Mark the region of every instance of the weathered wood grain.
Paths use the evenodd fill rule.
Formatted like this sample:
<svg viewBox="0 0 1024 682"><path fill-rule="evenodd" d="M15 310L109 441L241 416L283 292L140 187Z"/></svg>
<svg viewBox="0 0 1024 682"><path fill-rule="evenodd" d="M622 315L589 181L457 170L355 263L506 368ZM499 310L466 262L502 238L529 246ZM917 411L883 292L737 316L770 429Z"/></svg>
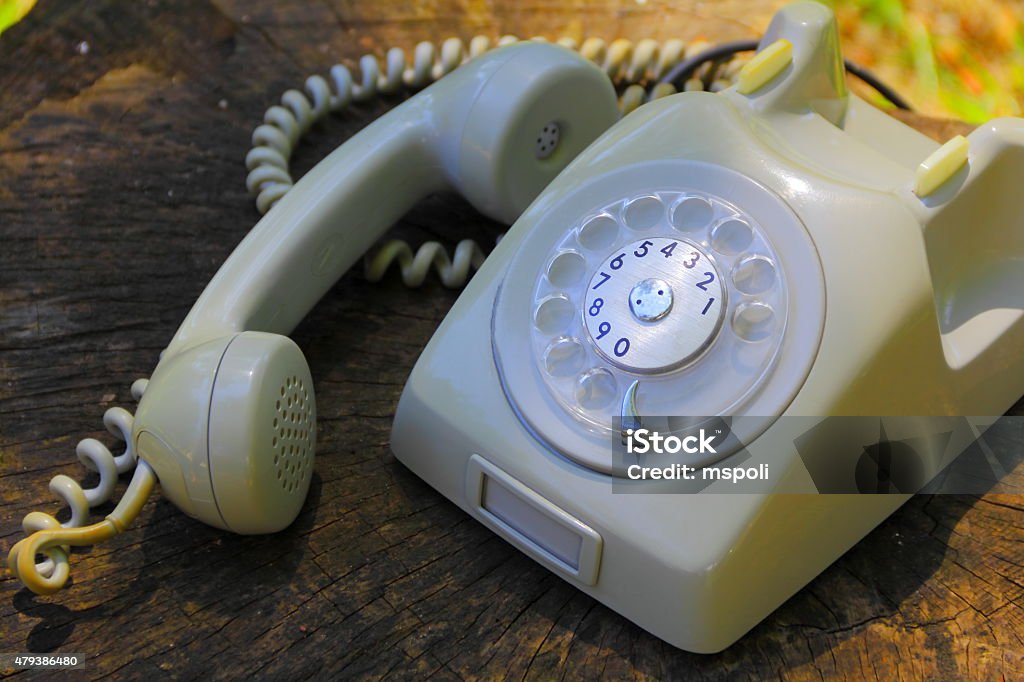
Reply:
<svg viewBox="0 0 1024 682"><path fill-rule="evenodd" d="M1006 495L917 497L731 649L717 656L693 656L670 648L533 563L447 502L388 456L389 427L400 391L417 355L457 295L432 283L413 293L391 279L371 287L355 272L342 279L294 334L312 364L319 409L318 458L311 496L295 526L274 536L242 538L190 521L157 494L135 527L109 544L73 554L72 588L56 597L36 598L9 579L0 580L0 651L82 651L94 657L76 676L84 679L169 673L181 678L306 677L574 678L633 677L642 679L1013 678L1022 673L1024 648L1024 501ZM0 42L0 550L20 538L20 517L36 508L57 511L45 487L55 473L83 476L72 451L82 436L105 438L100 419L106 407L130 403L129 385L150 371L159 352L213 273L258 217L243 184L248 136L267 105L308 73L383 45L478 32L729 39L761 31L776 2L572 2L566 3L388 2L62 2L46 0ZM404 238L453 243L469 230L486 242L502 229L451 196L427 199L395 229ZM376 103L322 125L299 150L295 162L300 173L388 105ZM943 139L960 128L917 118L911 122Z"/></svg>

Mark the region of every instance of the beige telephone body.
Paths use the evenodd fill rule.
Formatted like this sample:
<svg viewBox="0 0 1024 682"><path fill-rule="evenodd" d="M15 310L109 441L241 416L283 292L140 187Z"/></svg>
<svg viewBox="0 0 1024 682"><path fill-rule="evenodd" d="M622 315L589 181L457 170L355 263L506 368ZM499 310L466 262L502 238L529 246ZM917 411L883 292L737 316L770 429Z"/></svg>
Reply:
<svg viewBox="0 0 1024 682"><path fill-rule="evenodd" d="M800 3L780 11L736 87L719 94L685 93L648 103L604 134L555 179L522 215L466 289L426 348L402 394L391 442L398 459L479 521L554 572L656 635L683 649L709 653L728 646L841 555L906 500L906 495L816 495L814 484L794 446L807 422L777 417L847 415L1002 415L1024 392L1024 218L1014 192L1024 174L1024 120L1000 119L942 147L846 91L833 15L820 4ZM616 419L632 399L641 415L734 415L750 462L768 464L773 492L731 493L725 481L691 494L660 492L659 481L630 481L613 455ZM962 433L934 457L933 474L971 439ZM696 467L730 461L722 449L681 459Z"/></svg>
<svg viewBox="0 0 1024 682"><path fill-rule="evenodd" d="M304 356L287 335L325 292L420 196L444 188L458 189L483 213L515 224L475 276L423 353L400 400L391 442L398 459L451 500L537 561L661 638L681 648L710 653L731 644L904 502L906 495L820 495L795 446L802 415L1001 415L1024 391L1024 224L1015 195L1024 169L1024 121L1004 118L941 147L846 92L833 15L821 4L799 3L780 11L736 86L718 94L691 92L652 101L617 123L615 91L603 71L573 52L553 45L521 44L480 55L388 113L335 151L284 194L271 187L273 205L217 273L166 348L150 380L135 383L139 411L108 410L107 427L124 435L129 449L117 458L91 438L79 444L79 456L100 472L100 485L85 491L65 475L50 484L73 509L69 522L35 511L22 524L32 535L12 547L7 565L36 593L54 593L68 578L70 548L114 537L134 518L158 481L165 496L190 516L235 533L269 533L289 526L303 505L313 471L316 431L314 383ZM726 416L743 450L723 446L680 459L700 470L742 458L773 473L766 488L740 494L723 482L688 491L630 477L614 446L639 415ZM118 506L100 523L84 526L90 507L103 503L137 460L133 481ZM959 433L944 450L927 453L933 474L971 437ZM253 174L288 179L272 163ZM284 150L294 141L281 133L267 138ZM264 147L260 159L280 158Z"/></svg>

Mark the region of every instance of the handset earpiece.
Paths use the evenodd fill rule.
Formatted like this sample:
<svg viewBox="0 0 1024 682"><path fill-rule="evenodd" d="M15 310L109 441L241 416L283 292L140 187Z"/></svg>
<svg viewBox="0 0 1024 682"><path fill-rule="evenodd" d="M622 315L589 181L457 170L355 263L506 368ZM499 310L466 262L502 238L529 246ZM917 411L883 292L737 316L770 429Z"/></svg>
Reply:
<svg viewBox="0 0 1024 682"><path fill-rule="evenodd" d="M244 534L274 532L288 526L298 514L310 484L315 447L316 413L311 375L304 356L287 335L340 276L398 219L422 197L443 188L459 191L487 216L510 223L577 154L619 118L614 89L606 74L582 57L562 47L533 43L500 48L466 64L377 120L318 164L252 229L210 282L167 347L142 396L132 427L131 442L140 460L126 497L103 522L82 528L63 528L51 517L11 550L8 565L33 592L57 592L68 577L67 546L90 544L115 536L135 517L158 478L168 499L185 512L210 525ZM36 554L45 554L51 561L36 565Z"/></svg>
<svg viewBox="0 0 1024 682"><path fill-rule="evenodd" d="M439 140L437 151L444 159L449 182L481 212L499 221L511 224L570 161L618 120L619 113L615 91L608 77L594 65L567 49L551 45L527 44L514 46L491 54L499 58L507 50L508 58L476 90L471 105L457 105L457 97L447 98L456 110L452 127L444 132L448 140ZM456 148L458 159L447 158L446 150ZM447 78L436 85L445 86Z"/></svg>
<svg viewBox="0 0 1024 682"><path fill-rule="evenodd" d="M207 341L163 360L156 370L137 409L132 437L136 449L158 475L164 495L184 512L205 523L241 534L272 533L287 527L298 514L310 485L315 447L316 413L312 380L306 360L297 345L284 335L247 331Z"/></svg>
<svg viewBox="0 0 1024 682"><path fill-rule="evenodd" d="M458 191L485 215L510 224L572 159L618 119L616 95L609 78L592 63L568 49L549 44L531 43L499 48L464 65L367 126L308 172L253 228L213 278L167 348L168 355L205 340L248 329L288 334L331 286L399 219L424 196L445 189Z"/></svg>

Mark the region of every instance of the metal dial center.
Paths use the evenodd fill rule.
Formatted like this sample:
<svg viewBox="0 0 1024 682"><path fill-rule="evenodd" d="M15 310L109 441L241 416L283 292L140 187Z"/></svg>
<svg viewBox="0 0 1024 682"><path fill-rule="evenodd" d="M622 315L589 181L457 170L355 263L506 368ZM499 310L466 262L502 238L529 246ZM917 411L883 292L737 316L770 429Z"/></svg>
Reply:
<svg viewBox="0 0 1024 682"><path fill-rule="evenodd" d="M670 312L673 302L673 295L672 290L668 283L661 279L655 278L648 278L637 283L631 290L629 296L629 304L631 312L640 321L651 322L661 319Z"/></svg>
<svg viewBox="0 0 1024 682"><path fill-rule="evenodd" d="M585 326L595 349L610 363L629 372L649 374L671 371L690 362L710 346L719 333L726 307L727 289L723 286L718 268L710 254L699 245L681 238L652 237L625 245L611 252L595 270L587 288L582 313Z"/></svg>

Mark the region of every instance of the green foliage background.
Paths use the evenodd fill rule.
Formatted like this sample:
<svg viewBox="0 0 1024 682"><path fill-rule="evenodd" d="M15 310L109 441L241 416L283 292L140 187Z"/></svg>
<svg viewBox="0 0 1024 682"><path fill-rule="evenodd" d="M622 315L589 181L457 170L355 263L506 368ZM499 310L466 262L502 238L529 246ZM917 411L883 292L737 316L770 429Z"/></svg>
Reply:
<svg viewBox="0 0 1024 682"><path fill-rule="evenodd" d="M1000 115L1021 115L1024 101L1024 3L1014 0L832 0L829 4L836 10L846 56L872 69L907 96L916 108L926 113L978 122Z"/></svg>
<svg viewBox="0 0 1024 682"><path fill-rule="evenodd" d="M925 113L979 122L1001 115L1021 115L1024 110L1024 3L1020 0L823 0L836 10L846 56L870 68L904 95L919 110ZM0 33L24 17L35 4L35 0L0 0ZM862 95L878 98L872 91L861 90ZM708 2L707 11L713 11L713 3Z"/></svg>

